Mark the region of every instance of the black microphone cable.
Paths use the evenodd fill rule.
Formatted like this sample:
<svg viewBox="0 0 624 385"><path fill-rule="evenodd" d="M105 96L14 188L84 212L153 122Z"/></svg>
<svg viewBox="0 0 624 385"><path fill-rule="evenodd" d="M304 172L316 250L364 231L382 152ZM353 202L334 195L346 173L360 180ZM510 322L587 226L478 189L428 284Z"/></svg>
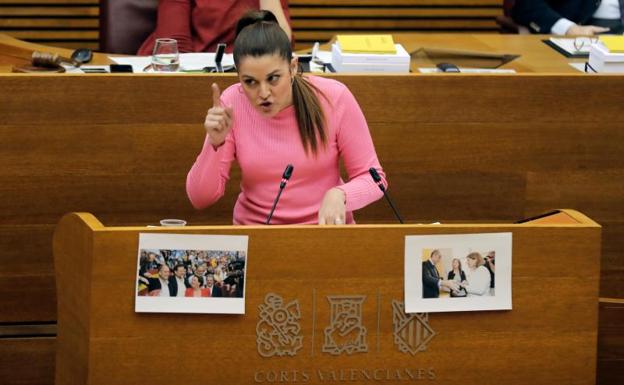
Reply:
<svg viewBox="0 0 624 385"><path fill-rule="evenodd" d="M286 185L292 174L294 168L292 164L288 164L284 171L280 185L280 188L278 193L275 199L271 210L265 224L268 225L270 224L270 221L275 210L278 202L283 191Z"/></svg>
<svg viewBox="0 0 624 385"><path fill-rule="evenodd" d="M371 168L370 167L369 172L373 180L378 186L383 193L385 197L392 209L395 215L401 224L404 224L404 222L398 211L389 196L384 185L383 184L380 176L375 168Z"/></svg>

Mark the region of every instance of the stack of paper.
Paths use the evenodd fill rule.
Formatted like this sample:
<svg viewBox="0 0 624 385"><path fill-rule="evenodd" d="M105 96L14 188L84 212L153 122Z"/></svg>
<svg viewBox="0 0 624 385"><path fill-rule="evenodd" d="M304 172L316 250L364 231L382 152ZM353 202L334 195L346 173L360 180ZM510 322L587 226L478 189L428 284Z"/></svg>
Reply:
<svg viewBox="0 0 624 385"><path fill-rule="evenodd" d="M410 64L410 56L404 48L399 44L394 43L389 35L361 35L359 36L338 36L338 42L332 45L332 64L336 72L363 72L386 73L408 73Z"/></svg>
<svg viewBox="0 0 624 385"><path fill-rule="evenodd" d="M592 45L589 56L589 64L596 72L603 73L624 73L624 36L601 36L598 44Z"/></svg>
<svg viewBox="0 0 624 385"><path fill-rule="evenodd" d="M342 52L347 53L387 54L396 54L396 50L392 35L337 35L337 40Z"/></svg>
<svg viewBox="0 0 624 385"><path fill-rule="evenodd" d="M624 36L620 35L600 35L600 40L611 53L624 53Z"/></svg>

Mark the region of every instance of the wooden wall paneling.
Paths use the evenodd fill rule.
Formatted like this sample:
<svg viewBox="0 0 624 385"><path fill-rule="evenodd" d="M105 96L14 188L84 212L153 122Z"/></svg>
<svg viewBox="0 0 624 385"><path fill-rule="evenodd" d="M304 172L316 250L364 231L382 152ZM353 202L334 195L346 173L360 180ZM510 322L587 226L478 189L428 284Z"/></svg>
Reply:
<svg viewBox="0 0 624 385"><path fill-rule="evenodd" d="M624 274L624 257L622 251L624 248L624 221L620 219L616 221L608 221L603 224L602 258L601 267L601 295L608 296L615 298L624 298L624 289L622 285Z"/></svg>
<svg viewBox="0 0 624 385"><path fill-rule="evenodd" d="M456 29L476 30L480 28L493 28L492 20L462 20L460 24L454 20L381 20L377 19L367 20L357 20L342 18L339 19L325 20L297 20L293 23L293 27L301 39L306 40L310 40L311 36L318 36L318 41L323 42L331 39L332 35L344 33L351 34L356 33L361 30L367 32L374 30L382 31L386 33L412 31L426 28L431 29L451 30ZM322 32L307 31L311 29L328 29Z"/></svg>
<svg viewBox="0 0 624 385"><path fill-rule="evenodd" d="M0 338L0 382L4 385L50 385L54 384L55 348L55 337L15 337L13 338ZM615 385L624 382L623 374L620 369L624 355L624 341L622 341L624 320L624 306L618 301L602 299L599 306L598 354L597 363L597 385ZM2 334L6 337L6 333Z"/></svg>
<svg viewBox="0 0 624 385"><path fill-rule="evenodd" d="M0 9L0 15L5 17L16 16L24 17L25 16L53 16L60 17L64 16L85 17L89 17L98 16L99 13L94 5L96 3L86 4L75 4L73 5L64 3L60 2L56 4L30 4L22 6L6 6L4 3Z"/></svg>
<svg viewBox="0 0 624 385"><path fill-rule="evenodd" d="M0 338L0 383L4 385L54 385L55 358L55 353L56 337L46 337L44 338Z"/></svg>
<svg viewBox="0 0 624 385"><path fill-rule="evenodd" d="M587 109L579 109L577 95L591 87L600 87L605 96L620 101L619 76L590 77L570 75L482 76L463 76L455 77L421 76L342 75L333 77L347 85L357 98L371 126L381 123L443 124L499 123L502 127L509 123L525 123L527 129L536 124L553 124L573 123L568 132L575 133L579 124L616 124L620 112L617 103L604 103L600 95L591 93L582 100ZM97 77L59 77L44 75L33 77L19 77L2 74L2 90L9 92L0 94L1 104L5 125L15 125L48 123L81 125L90 124L146 124L156 122L160 124L195 124L200 127L210 102L210 82L215 81L223 88L237 81L234 75L215 76L189 75L177 77L173 80L158 75L128 76L120 74ZM69 107L64 99L54 97L49 93L37 92L39 84L44 84L60 94L79 97L82 109L67 113ZM173 109L171 103L160 105L152 96L164 87L170 88L178 99ZM564 86L568 92L558 95L560 102L553 111L556 90ZM128 95L132 95L133 109L126 108ZM599 111L604 115L586 114L586 110ZM108 97L103 100L101 92L106 92ZM537 149L544 145L534 143ZM23 106L27 100L29 109Z"/></svg>
<svg viewBox="0 0 624 385"><path fill-rule="evenodd" d="M337 33L384 33L436 31L495 32L499 29L495 20L497 16L502 14L502 3L494 1L461 1L449 0L435 1L331 1L295 0L289 2L294 35L297 49L304 49L316 42L325 42Z"/></svg>
<svg viewBox="0 0 624 385"><path fill-rule="evenodd" d="M597 385L616 385L624 382L624 371L621 370L624 359L624 300L620 299L603 298L600 303L599 331L598 338L598 347L597 380Z"/></svg>
<svg viewBox="0 0 624 385"><path fill-rule="evenodd" d="M601 291L603 296L617 296L621 291L616 277L621 277L621 238L610 227L621 215L622 168L620 120L614 119L617 104L599 104L590 96L582 102L600 113L600 123L577 108L574 100L576 90L599 86L604 93L614 95L618 86L608 78L571 77L575 81L565 86L571 93L555 96L554 89L561 84L561 77L466 77L456 78L341 76L360 102L369 121L378 154L390 178L391 193L405 217L412 221L457 220L514 220L556 207L576 207L605 224L605 238L614 243L605 248L603 270L610 278ZM239 177L235 174L225 198L211 209L199 213L190 207L184 192L184 176L201 146L203 134L201 124L209 96L209 78L200 76L180 77L166 85L180 101L174 108L155 108L152 95L164 86L165 78L146 76L131 79L112 76L71 81L66 78L41 77L34 83L25 78L6 78L2 101L6 125L1 127L2 134L16 143L0 155L8 167L2 170L5 223L25 225L36 223L51 227L62 213L73 210L93 211L107 223L147 224L174 213L193 222L229 223ZM383 201L356 213L360 221L380 222L394 221ZM63 95L79 95L84 110L68 112L64 99L38 93L40 82ZM133 109L124 108L126 95L133 95ZM218 77L222 88L233 81L233 77ZM549 108L556 98L561 103L556 112ZM595 124L600 124L603 135L595 135ZM444 207L435 204L440 197L444 198ZM532 116L532 122L523 122L524 116ZM512 99L507 89L517 89ZM103 104L101 94L111 95ZM471 100L470 108L465 108L465 100ZM85 130L92 140L84 141ZM519 88L518 81L531 86ZM474 98L474 90L479 89L479 98Z"/></svg>
<svg viewBox="0 0 624 385"><path fill-rule="evenodd" d="M472 16L477 17L490 16L494 17L500 14L500 9L497 4L491 8L453 7L433 7L427 6L411 7L407 8L388 5L387 2L380 1L376 7L367 6L351 7L347 7L341 6L339 2L333 2L337 7L321 7L310 5L306 6L302 4L296 7L291 5L290 12L292 18L313 19L311 20L326 18L330 19L351 18L368 18L377 17L382 19L386 18L403 19L432 17L447 18L467 17Z"/></svg>
<svg viewBox="0 0 624 385"><path fill-rule="evenodd" d="M0 291L3 295L0 299L0 305L4 309L0 316L0 322L21 322L56 321L56 296L55 281L51 262L50 245L37 249L37 254L27 255L19 249L4 253L1 259L0 267L7 268L0 275ZM23 237L26 242L32 239L37 242L43 239L50 240L47 233L45 238L34 239L40 234L32 231L23 230ZM43 263L35 268L23 272L19 270L26 270L37 259L44 259ZM1 231L0 235L4 236L6 231ZM16 258L11 258L13 254L17 254Z"/></svg>
<svg viewBox="0 0 624 385"><path fill-rule="evenodd" d="M498 29L494 18L502 13L501 2L492 0L440 0L414 1L351 1L347 0L335 1L295 0L290 2L291 15L297 50L306 48L316 41L324 41L339 32L344 33L413 31L477 31L494 32ZM99 32L99 0L13 0L0 6L0 31L21 39L69 48L82 47L97 48Z"/></svg>
<svg viewBox="0 0 624 385"><path fill-rule="evenodd" d="M14 6L18 5L25 6L37 6L41 5L52 6L81 6L93 4L97 2L97 0L7 0L3 2L9 6Z"/></svg>
<svg viewBox="0 0 624 385"><path fill-rule="evenodd" d="M84 19L56 18L29 19L13 18L6 18L4 19L0 19L0 29L7 28L18 28L22 29L35 28L59 28L63 27L80 28L98 28L98 21L95 19Z"/></svg>
<svg viewBox="0 0 624 385"><path fill-rule="evenodd" d="M0 4L0 33L5 33L16 38L48 45L70 48L84 47L98 50L99 22L99 0L10 0Z"/></svg>
<svg viewBox="0 0 624 385"><path fill-rule="evenodd" d="M338 5L343 6L379 6L384 5L390 7L433 6L499 6L502 4L497 0L289 0L290 7L307 5L324 6L334 6Z"/></svg>

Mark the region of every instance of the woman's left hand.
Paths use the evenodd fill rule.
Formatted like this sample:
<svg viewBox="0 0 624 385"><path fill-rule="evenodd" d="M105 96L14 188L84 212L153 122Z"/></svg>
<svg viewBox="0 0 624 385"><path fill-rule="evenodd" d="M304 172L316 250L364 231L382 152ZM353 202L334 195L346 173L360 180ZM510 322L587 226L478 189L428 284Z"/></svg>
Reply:
<svg viewBox="0 0 624 385"><path fill-rule="evenodd" d="M332 188L326 192L322 201L318 215L318 222L320 225L345 224L346 210L345 201L346 197L344 192L337 188Z"/></svg>

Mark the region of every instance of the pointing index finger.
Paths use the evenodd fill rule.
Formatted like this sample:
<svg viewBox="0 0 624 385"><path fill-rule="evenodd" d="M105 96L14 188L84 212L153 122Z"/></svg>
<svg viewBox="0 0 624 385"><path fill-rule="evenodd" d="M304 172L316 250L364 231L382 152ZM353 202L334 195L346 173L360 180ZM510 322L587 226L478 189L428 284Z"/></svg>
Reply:
<svg viewBox="0 0 624 385"><path fill-rule="evenodd" d="M220 97L221 93L219 88L217 84L215 83L212 84L213 102L213 107L219 107L221 106Z"/></svg>

